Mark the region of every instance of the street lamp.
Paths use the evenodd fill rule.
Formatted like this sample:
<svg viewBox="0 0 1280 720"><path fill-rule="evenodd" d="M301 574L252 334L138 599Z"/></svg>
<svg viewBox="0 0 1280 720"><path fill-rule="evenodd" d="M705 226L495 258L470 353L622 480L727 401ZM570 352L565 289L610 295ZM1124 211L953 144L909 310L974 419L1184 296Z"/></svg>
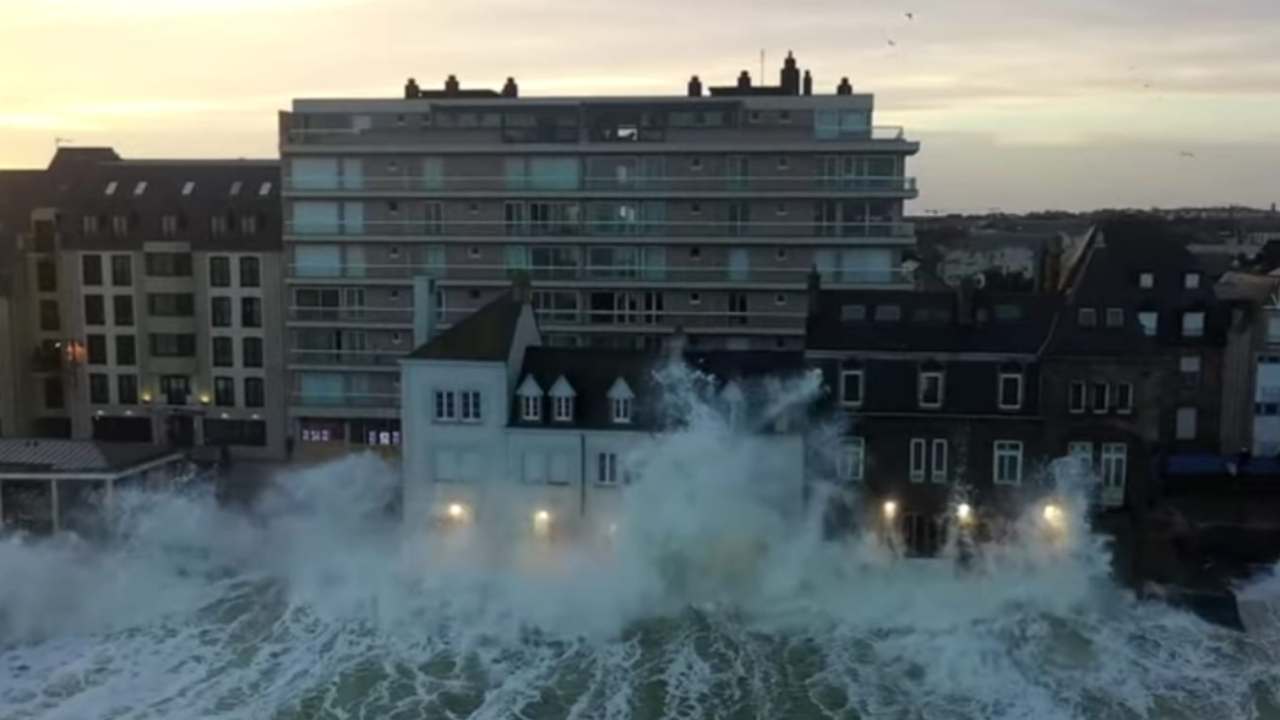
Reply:
<svg viewBox="0 0 1280 720"><path fill-rule="evenodd" d="M962 502L956 507L956 516L959 522L963 525L969 524L972 520L972 508L968 503Z"/></svg>
<svg viewBox="0 0 1280 720"><path fill-rule="evenodd" d="M892 500L887 500L883 503L882 510L885 520L892 521L896 516L898 508L896 501Z"/></svg>

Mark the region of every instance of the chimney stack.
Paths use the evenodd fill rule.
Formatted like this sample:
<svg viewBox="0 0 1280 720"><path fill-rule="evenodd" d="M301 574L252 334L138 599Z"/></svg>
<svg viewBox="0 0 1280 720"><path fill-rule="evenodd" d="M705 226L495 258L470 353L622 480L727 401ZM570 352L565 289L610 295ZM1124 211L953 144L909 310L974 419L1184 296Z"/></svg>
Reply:
<svg viewBox="0 0 1280 720"><path fill-rule="evenodd" d="M502 96L510 98L518 98L518 87L513 77L508 77L501 91Z"/></svg>
<svg viewBox="0 0 1280 720"><path fill-rule="evenodd" d="M450 74L446 80L444 88L446 95L456 95L459 91L459 83L455 75Z"/></svg>
<svg viewBox="0 0 1280 720"><path fill-rule="evenodd" d="M511 297L513 301L519 304L524 304L531 301L531 280L530 275L527 271L522 270L513 272L512 276Z"/></svg>
<svg viewBox="0 0 1280 720"><path fill-rule="evenodd" d="M789 95L800 95L800 73L797 66L796 61L791 51L789 50L780 74L780 82L782 93Z"/></svg>
<svg viewBox="0 0 1280 720"><path fill-rule="evenodd" d="M751 88L751 78L747 70L742 70L737 80L737 87L740 89L747 89Z"/></svg>
<svg viewBox="0 0 1280 720"><path fill-rule="evenodd" d="M853 89L848 77L843 77L837 87L836 92L837 95L852 95Z"/></svg>
<svg viewBox="0 0 1280 720"><path fill-rule="evenodd" d="M703 89L701 81L697 75L693 75L688 83L687 90L687 95L690 97L701 97Z"/></svg>
<svg viewBox="0 0 1280 720"><path fill-rule="evenodd" d="M810 71L806 69L803 75L803 94L806 96L811 96L813 91L813 80Z"/></svg>
<svg viewBox="0 0 1280 720"><path fill-rule="evenodd" d="M405 85L404 92L405 99L417 99L420 95L420 89L415 79L411 77L408 80Z"/></svg>

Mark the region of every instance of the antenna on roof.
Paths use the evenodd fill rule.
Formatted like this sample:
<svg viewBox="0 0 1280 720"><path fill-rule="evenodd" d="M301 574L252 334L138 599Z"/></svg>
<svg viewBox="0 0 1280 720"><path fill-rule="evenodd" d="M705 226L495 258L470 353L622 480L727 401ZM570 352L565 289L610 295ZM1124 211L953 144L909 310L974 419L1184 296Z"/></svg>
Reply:
<svg viewBox="0 0 1280 720"><path fill-rule="evenodd" d="M760 76L762 83L765 76L765 68L766 52L764 48L760 50Z"/></svg>

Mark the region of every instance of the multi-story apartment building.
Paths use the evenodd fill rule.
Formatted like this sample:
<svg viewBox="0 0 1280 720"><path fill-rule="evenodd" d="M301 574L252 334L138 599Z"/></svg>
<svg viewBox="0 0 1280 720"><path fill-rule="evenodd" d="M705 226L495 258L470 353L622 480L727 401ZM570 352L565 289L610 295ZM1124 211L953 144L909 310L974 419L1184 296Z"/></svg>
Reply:
<svg viewBox="0 0 1280 720"><path fill-rule="evenodd" d="M283 165L291 414L302 442L362 443L400 436L396 359L413 348L414 313L431 312L436 329L445 329L506 290L511 272L524 269L532 275L534 305L547 345L643 349L682 328L696 349L800 349L804 341L806 275L816 265L829 287L911 287L912 276L902 268L914 249L914 228L903 220L903 202L917 194L904 162L919 149L900 129L875 127L871 94L855 94L846 78L829 94L814 94L812 78L789 56L776 86L755 86L745 71L734 86L705 88L695 76L683 95L651 97L520 97L513 79L500 90L463 90L451 75L443 90L424 90L410 79L402 99L298 99L279 119ZM432 278L431 298L418 297L427 286L414 278Z"/></svg>
<svg viewBox="0 0 1280 720"><path fill-rule="evenodd" d="M12 434L19 434L228 448L245 457L283 457L286 451L280 205L279 165L272 161L123 161L109 149L63 149L33 182L38 186L19 211L21 226L13 234L13 315L14 377L18 379Z"/></svg>

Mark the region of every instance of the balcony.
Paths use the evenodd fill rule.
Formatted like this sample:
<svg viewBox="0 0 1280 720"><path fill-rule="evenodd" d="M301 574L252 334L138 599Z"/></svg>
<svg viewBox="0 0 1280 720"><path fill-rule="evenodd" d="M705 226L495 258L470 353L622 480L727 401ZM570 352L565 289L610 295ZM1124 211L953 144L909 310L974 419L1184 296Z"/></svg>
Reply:
<svg viewBox="0 0 1280 720"><path fill-rule="evenodd" d="M399 359L412 348L402 350L345 350L302 348L296 348L289 351L289 365L294 366L353 367L397 368Z"/></svg>
<svg viewBox="0 0 1280 720"><path fill-rule="evenodd" d="M685 195L713 193L785 195L856 194L916 196L917 190L916 178L903 176L743 176L694 174L682 176L597 176L554 178L527 176L468 176L456 177L405 175L351 178L339 178L335 176L290 177L284 180L286 190L299 195L368 194L384 195L389 193L422 195L539 193L554 196L580 192L645 195Z"/></svg>
<svg viewBox="0 0 1280 720"><path fill-rule="evenodd" d="M332 266L303 265L294 263L289 266L289 279L298 282L332 279L379 280L403 280L407 285L415 276L430 276L447 285L507 285L516 271L528 272L535 285L600 286L630 285L648 287L667 285L692 286L704 284L737 286L766 285L805 287L811 272L809 267L778 268L704 265L684 267L558 265L513 267L508 265L472 264L450 266L439 264L372 264ZM359 320L393 323L411 322L413 310L400 308L290 308L290 320L332 321ZM894 286L911 285L914 280L913 275L900 269L835 268L822 266L818 270L826 285Z"/></svg>
<svg viewBox="0 0 1280 720"><path fill-rule="evenodd" d="M620 146L684 145L680 140L668 140L668 127L658 126L636 128L635 132L591 140L592 134L582 132L576 125L545 129L534 127L494 125L453 128L406 125L402 127L358 128L350 125L314 128L281 128L279 138L281 145L455 147L462 145L487 148L504 145L548 145L554 147L572 144L579 151L596 148L618 153ZM802 142L806 143L855 142L907 142L904 128L900 126L859 127L842 128L831 126ZM742 138L734 134L742 128L725 128L727 132L722 141L742 143ZM714 131L700 130L707 135L698 145L716 145L718 139ZM768 137L765 132L746 142L758 142ZM351 120L332 116L332 120ZM456 138L449 137L455 132L459 133Z"/></svg>
<svg viewBox="0 0 1280 720"><path fill-rule="evenodd" d="M400 397L398 393L362 393L346 392L322 394L294 392L291 396L291 405L314 408L338 408L351 407L374 408L395 408L400 406Z"/></svg>
<svg viewBox="0 0 1280 720"><path fill-rule="evenodd" d="M371 221L355 223L325 222L307 223L285 222L285 233L298 239L326 239L336 237L386 237L420 239L494 237L600 237L604 238L625 237L686 238L833 238L914 241L915 224L887 219L816 222L811 220L798 222L753 220L721 221L681 220L609 220L569 220L538 222L474 221Z"/></svg>
<svg viewBox="0 0 1280 720"><path fill-rule="evenodd" d="M346 323L384 324L391 325L412 325L413 308L340 307L305 307L293 306L288 309L288 320L296 322Z"/></svg>
<svg viewBox="0 0 1280 720"><path fill-rule="evenodd" d="M535 310L540 327L571 327L584 331L618 331L668 333L676 328L738 330L745 335L756 333L775 334L780 330L784 334L802 333L807 315L804 311L758 311L736 312L724 310L694 311L673 311L627 307L604 310L549 308ZM448 308L438 312L437 321L442 325L453 325L480 308Z"/></svg>

